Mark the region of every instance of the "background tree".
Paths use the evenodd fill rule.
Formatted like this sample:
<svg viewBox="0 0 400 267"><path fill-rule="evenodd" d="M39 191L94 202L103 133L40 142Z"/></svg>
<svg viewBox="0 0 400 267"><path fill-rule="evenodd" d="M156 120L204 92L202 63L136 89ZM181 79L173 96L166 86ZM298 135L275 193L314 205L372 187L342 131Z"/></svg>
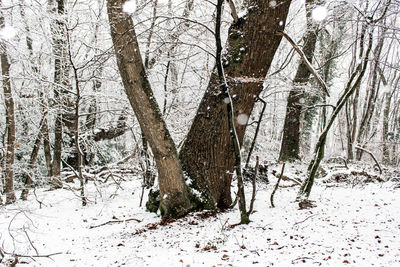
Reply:
<svg viewBox="0 0 400 267"><path fill-rule="evenodd" d="M289 93L287 102L286 113L283 131L281 148L279 158L282 161L291 161L300 159L300 137L301 131L303 107L306 102L304 88L308 82L311 72L301 58L293 82L293 86ZM307 0L305 5L306 11L306 31L303 37L303 46L302 51L309 62L312 63L316 46L318 31L318 24L312 17L312 13L319 1L311 0Z"/></svg>
<svg viewBox="0 0 400 267"><path fill-rule="evenodd" d="M14 189L14 172L15 150L15 139L16 131L14 109L14 102L11 85L10 76L10 65L7 54L7 49L4 40L1 43L0 59L2 75L2 83L6 113L6 118L7 140L6 144L7 148L5 152L5 166L4 175L5 185L4 192L6 196L6 204L12 204L16 199ZM4 18L2 12L0 12L0 27L3 28L5 27ZM0 0L0 7L4 6Z"/></svg>

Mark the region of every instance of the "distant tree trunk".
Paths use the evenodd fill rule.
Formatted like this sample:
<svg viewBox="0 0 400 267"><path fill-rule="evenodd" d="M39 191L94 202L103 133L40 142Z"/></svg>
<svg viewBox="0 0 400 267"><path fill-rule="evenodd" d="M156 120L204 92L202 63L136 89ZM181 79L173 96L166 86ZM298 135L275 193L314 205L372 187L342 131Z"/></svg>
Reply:
<svg viewBox="0 0 400 267"><path fill-rule="evenodd" d="M197 189L202 194L205 201L205 208L228 208L232 202L230 187L235 161L234 147L229 131L225 94L221 91L220 84L217 74L213 73L206 91L201 102L186 140L180 153L180 157L183 169L190 178L192 182L191 186ZM234 114L236 119L241 113L242 117L250 116L258 95L263 88L263 80L269 69L275 53L281 41L281 36L276 35L277 31L283 31L291 0L276 0L276 6L271 6L269 1L253 0L249 2L250 7L246 16L240 19L230 27L227 43L227 53L223 59L225 73L233 98ZM247 122L236 123L236 128L240 144L242 144ZM234 80L244 78L245 76L257 78L257 82L242 83Z"/></svg>
<svg viewBox="0 0 400 267"><path fill-rule="evenodd" d="M368 45L364 56L359 64L355 68L348 81L343 93L339 98L331 115L327 123L325 128L320 135L314 151L314 156L309 165L308 170L307 177L302 184L300 189L296 200L299 201L303 198L308 198L311 192L315 177L320 164L324 156L326 143L329 131L342 108L351 96L360 86L362 80L364 76L368 63L369 56L371 51L373 39L373 31L371 28L369 35L368 41Z"/></svg>
<svg viewBox="0 0 400 267"><path fill-rule="evenodd" d="M348 160L354 160L354 146L356 141L356 137L358 126L358 112L360 92L360 88L361 84L355 89L354 94L345 105L346 118L347 126L347 156ZM357 34L356 39L359 39L358 45L357 47L357 43L354 47L354 52L351 65L353 66L353 69L355 69L357 65L359 60L363 57L365 42L367 27L367 25L361 22L364 18L359 13L359 19L358 23L362 23L359 35Z"/></svg>
<svg viewBox="0 0 400 267"><path fill-rule="evenodd" d="M2 81L6 113L7 141L7 145L5 167L4 176L5 174L5 186L6 204L10 204L15 202L16 198L14 190L14 170L15 148L15 125L14 106L14 102L12 94L10 78L10 64L7 57L7 51L5 43L1 43L0 46L0 59L2 75ZM0 11L0 27L4 27L4 18ZM0 1L0 5L2 8L2 1Z"/></svg>
<svg viewBox="0 0 400 267"><path fill-rule="evenodd" d="M58 16L52 26L53 49L55 70L54 71L54 81L55 85L54 90L54 96L57 108L55 122L54 142L51 169L51 182L53 187L58 188L62 187L61 175L62 161L62 154L63 132L64 131L73 127L73 112L70 101L68 101L68 89L70 88L69 79L69 69L70 67L68 63L67 52L67 42L65 18L65 0L56 0L56 5L54 6L53 0L49 0L49 4L52 8L52 14ZM64 130L64 125L67 126Z"/></svg>
<svg viewBox="0 0 400 267"><path fill-rule="evenodd" d="M302 59L299 65L293 82L293 86L289 93L287 104L285 120L284 124L282 141L279 160L284 161L292 161L300 159L300 139L302 112L302 108L305 102L304 86L308 83L311 73ZM317 0L306 0L306 11L307 29L303 39L304 44L303 51L308 61L311 63L313 58L317 40L318 28L317 24L314 23L311 14L312 10L315 6Z"/></svg>
<svg viewBox="0 0 400 267"><path fill-rule="evenodd" d="M182 216L188 213L192 207L189 197L188 189L185 183L181 166L179 162L178 156L175 145L169 133L151 89L143 64L137 40L133 22L129 14L125 14L122 10L122 5L125 0L108 0L107 4L111 35L113 42L118 65L124 86L129 100L144 134L149 143L154 155L157 166L161 200L160 208L163 218L173 218Z"/></svg>
<svg viewBox="0 0 400 267"><path fill-rule="evenodd" d="M376 104L379 93L381 79L379 79L378 70L380 62L382 50L386 33L385 29L381 34L377 45L374 51L374 59L371 63L371 71L372 79L365 98L364 106L359 127L357 136L356 143L364 147L363 143L366 139L370 129L371 120L373 115L375 111ZM361 160L362 155L364 151L359 149L356 152L356 160Z"/></svg>
<svg viewBox="0 0 400 267"><path fill-rule="evenodd" d="M394 88L393 89L387 88L384 94L384 105L382 125L382 144L383 142L382 151L382 160L384 164L389 164L391 163L390 150L389 142L392 141L393 143L393 137L392 135L392 140L390 140L389 133L389 128L390 112L392 99L395 91L397 87L400 83L400 76L396 70L394 77L395 77L390 84L390 87Z"/></svg>
<svg viewBox="0 0 400 267"><path fill-rule="evenodd" d="M26 169L24 177L25 179L25 185L23 191L22 189L21 198L23 200L27 200L27 197L29 193L29 190L33 182L33 174L32 172L39 153L41 141L43 137L47 125L46 118L47 114L45 113L42 118L40 124L39 131L36 137L32 151L30 157L27 170Z"/></svg>

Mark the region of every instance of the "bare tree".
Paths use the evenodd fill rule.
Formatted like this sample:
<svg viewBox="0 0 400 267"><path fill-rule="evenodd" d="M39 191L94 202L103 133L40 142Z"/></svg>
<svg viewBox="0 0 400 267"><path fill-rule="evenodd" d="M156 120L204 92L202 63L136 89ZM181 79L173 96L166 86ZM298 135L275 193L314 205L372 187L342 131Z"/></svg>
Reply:
<svg viewBox="0 0 400 267"><path fill-rule="evenodd" d="M282 161L291 161L300 159L300 138L302 114L304 105L306 101L305 98L305 92L304 88L308 81L311 74L303 59L301 60L298 66L296 74L293 83L293 87L290 91L288 96L285 120L284 124L281 148L279 158ZM303 48L302 50L305 56L310 63L312 62L316 45L318 32L318 24L311 18L312 11L318 1L312 0L306 0L306 13L307 29L303 37Z"/></svg>
<svg viewBox="0 0 400 267"><path fill-rule="evenodd" d="M16 132L15 127L14 104L10 79L10 64L7 55L6 43L2 42L1 44L0 59L2 75L2 83L5 103L6 111L7 142L7 148L5 158L5 169L4 173L5 177L5 186L6 204L10 204L16 201L16 198L14 190L14 172L15 150L15 138ZM1 28L5 26L3 14L0 11L0 26ZM0 7L2 7L2 3L0 0Z"/></svg>
<svg viewBox="0 0 400 267"><path fill-rule="evenodd" d="M137 117L142 130L149 143L155 158L158 170L158 175L161 199L160 207L163 218L173 218L182 216L189 212L192 206L189 197L188 189L185 183L176 148L163 119L157 103L155 99L143 65L132 18L127 14L122 11L123 0L108 0L107 5L112 38L117 62L125 89L132 107Z"/></svg>

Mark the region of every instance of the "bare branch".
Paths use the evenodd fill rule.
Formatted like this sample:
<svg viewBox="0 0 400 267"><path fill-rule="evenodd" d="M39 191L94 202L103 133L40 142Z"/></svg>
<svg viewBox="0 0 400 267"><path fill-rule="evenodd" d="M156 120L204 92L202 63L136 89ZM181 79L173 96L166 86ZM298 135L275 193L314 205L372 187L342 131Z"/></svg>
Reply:
<svg viewBox="0 0 400 267"><path fill-rule="evenodd" d="M379 169L380 174L382 174L382 169L379 163L376 158L371 151L368 150L359 146L355 146L356 149L361 150L369 154L375 162Z"/></svg>
<svg viewBox="0 0 400 267"><path fill-rule="evenodd" d="M238 22L239 19L238 16L235 5L233 1L234 0L227 0L228 3L230 7L231 11L231 15L233 19L234 23Z"/></svg>
<svg viewBox="0 0 400 267"><path fill-rule="evenodd" d="M110 221L97 225L90 226L89 229L91 229L99 227L110 224L118 223L122 223L130 221L142 222L141 220L133 218L129 218L131 219L121 220L116 220Z"/></svg>
<svg viewBox="0 0 400 267"><path fill-rule="evenodd" d="M313 75L322 88L325 94L329 97L330 97L330 95L326 84L314 68L311 64L306 57L304 53L295 42L291 37L284 32L282 31L278 31L277 34L280 35L281 35L287 39L288 41L293 47L300 56L305 64L309 70Z"/></svg>

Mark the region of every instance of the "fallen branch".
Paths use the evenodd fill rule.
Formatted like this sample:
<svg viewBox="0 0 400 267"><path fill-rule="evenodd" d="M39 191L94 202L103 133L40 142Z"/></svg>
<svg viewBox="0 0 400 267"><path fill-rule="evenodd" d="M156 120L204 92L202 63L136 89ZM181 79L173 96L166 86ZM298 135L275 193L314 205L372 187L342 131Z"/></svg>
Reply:
<svg viewBox="0 0 400 267"><path fill-rule="evenodd" d="M279 186L279 184L282 178L285 166L285 162L283 162L282 168L281 172L280 177L279 177L274 189L270 197L271 206L274 208L275 207L273 201L274 195Z"/></svg>
<svg viewBox="0 0 400 267"><path fill-rule="evenodd" d="M319 214L313 214L313 215L306 217L304 220L294 223L293 227L301 223L302 223L311 218L318 215Z"/></svg>
<svg viewBox="0 0 400 267"><path fill-rule="evenodd" d="M295 185L301 185L301 181L298 180L294 178L289 177L285 175L282 175L281 179L284 181L291 181L295 183ZM279 178L280 176L276 174L276 171L274 170L273 169L272 173L275 177Z"/></svg>
<svg viewBox="0 0 400 267"><path fill-rule="evenodd" d="M11 253L4 250L5 249L0 248L0 254L5 255L9 255L14 257L27 258L51 258L53 256L63 254L62 252L53 253L49 254L41 255L27 255L15 253Z"/></svg>
<svg viewBox="0 0 400 267"><path fill-rule="evenodd" d="M97 225L90 226L89 229L91 229L99 227L110 224L118 223L122 223L130 221L142 222L143 221L133 218L129 218L131 219L121 220L116 220L110 221Z"/></svg>
<svg viewBox="0 0 400 267"><path fill-rule="evenodd" d="M247 213L249 215L253 212L253 208L255 200L256 190L256 180L258 173L259 162L259 158L257 155L256 160L256 162L254 174L252 181L252 195L250 203L250 205L249 209Z"/></svg>
<svg viewBox="0 0 400 267"><path fill-rule="evenodd" d="M278 31L277 33L278 35L282 35L293 47L300 56L305 64L309 70L313 75L317 81L321 86L325 94L329 97L330 97L330 95L326 84L314 68L308 60L305 54L304 53L290 36L286 34L286 33L282 31Z"/></svg>
<svg viewBox="0 0 400 267"><path fill-rule="evenodd" d="M359 146L355 146L356 149L363 151L369 154L375 162L379 169L380 174L382 174L382 169L379 163L376 158L373 154L373 153L366 149Z"/></svg>

